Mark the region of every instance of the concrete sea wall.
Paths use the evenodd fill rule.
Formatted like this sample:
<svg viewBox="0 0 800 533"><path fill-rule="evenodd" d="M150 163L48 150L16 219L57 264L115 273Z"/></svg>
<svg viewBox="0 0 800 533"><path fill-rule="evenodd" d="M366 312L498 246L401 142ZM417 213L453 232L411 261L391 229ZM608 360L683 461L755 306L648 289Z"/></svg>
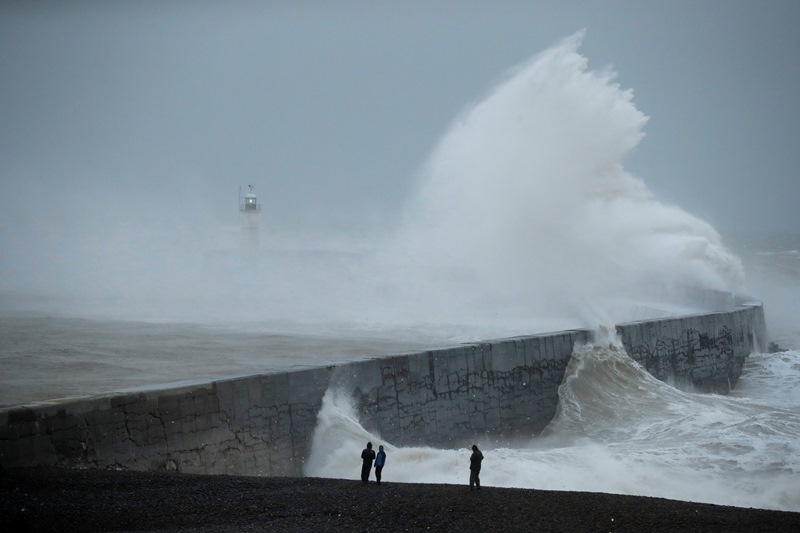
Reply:
<svg viewBox="0 0 800 533"><path fill-rule="evenodd" d="M591 339L589 331L577 330L468 344L420 352L351 362L339 365L257 375L163 389L144 389L128 393L0 410L0 468L44 464L141 470L167 469L191 473L302 476L325 391L331 386L353 395L363 427L379 433L384 440L399 445L423 444L439 447L462 447L479 434L501 439L521 434L532 435L545 426L555 413L559 387L574 347ZM753 351L765 351L766 329L762 305L737 301L726 304L727 310L705 314L621 324L616 329L628 353L657 378L704 391L727 392L738 380L745 358Z"/></svg>

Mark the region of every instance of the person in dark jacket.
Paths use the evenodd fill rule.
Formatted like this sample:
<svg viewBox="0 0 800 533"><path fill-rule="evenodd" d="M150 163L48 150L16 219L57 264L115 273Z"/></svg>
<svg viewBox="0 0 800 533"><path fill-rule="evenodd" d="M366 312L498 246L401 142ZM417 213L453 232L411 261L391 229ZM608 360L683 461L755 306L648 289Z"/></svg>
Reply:
<svg viewBox="0 0 800 533"><path fill-rule="evenodd" d="M362 465L361 478L363 484L367 484L373 461L376 455L372 448L372 443L368 442L365 449L362 452L361 456L362 460Z"/></svg>
<svg viewBox="0 0 800 533"><path fill-rule="evenodd" d="M473 485L480 491L480 482L479 475L481 468L481 463L483 459L483 454L474 443L472 446L472 454L470 458L470 478L469 482L470 486L470 490L474 490Z"/></svg>
<svg viewBox="0 0 800 533"><path fill-rule="evenodd" d="M385 464L386 458L386 454L383 445L380 445L375 460L374 464L375 468L375 473L377 484L381 484L381 478L382 470Z"/></svg>

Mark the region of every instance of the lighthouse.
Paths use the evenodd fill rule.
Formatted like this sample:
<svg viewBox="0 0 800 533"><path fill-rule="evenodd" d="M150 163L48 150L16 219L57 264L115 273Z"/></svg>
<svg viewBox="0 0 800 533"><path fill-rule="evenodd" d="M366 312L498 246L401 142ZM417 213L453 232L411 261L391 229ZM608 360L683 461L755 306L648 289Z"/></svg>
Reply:
<svg viewBox="0 0 800 533"><path fill-rule="evenodd" d="M247 250L254 250L258 248L259 244L259 230L260 220L259 216L261 208L256 194L255 194L253 185L248 185L249 191L242 197L240 188L239 206L243 235L243 247Z"/></svg>

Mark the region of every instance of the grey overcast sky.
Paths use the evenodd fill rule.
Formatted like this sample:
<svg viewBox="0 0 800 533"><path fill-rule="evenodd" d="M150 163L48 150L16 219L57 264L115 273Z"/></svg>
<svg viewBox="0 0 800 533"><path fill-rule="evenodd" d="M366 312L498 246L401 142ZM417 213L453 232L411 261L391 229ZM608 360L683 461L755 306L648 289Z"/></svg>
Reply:
<svg viewBox="0 0 800 533"><path fill-rule="evenodd" d="M644 139L623 164L660 198L708 221L722 233L744 229L800 230L800 63L800 4L797 0L543 1L296 1L246 2L112 1L28 2L6 0L0 4L0 216L7 237L20 221L41 210L56 212L67 222L111 206L125 216L152 215L180 195L185 208L224 220L235 211L239 185L253 183L261 195L267 223L276 227L348 228L391 222L407 201L415 173L461 110L481 99L510 68L582 29L587 31L580 50L592 68L613 67L620 85L633 91L635 105L650 118Z"/></svg>

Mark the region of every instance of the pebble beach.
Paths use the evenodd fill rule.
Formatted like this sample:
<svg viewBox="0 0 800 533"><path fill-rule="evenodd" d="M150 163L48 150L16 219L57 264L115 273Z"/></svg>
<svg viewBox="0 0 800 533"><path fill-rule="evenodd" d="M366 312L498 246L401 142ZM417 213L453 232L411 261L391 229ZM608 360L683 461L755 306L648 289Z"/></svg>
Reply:
<svg viewBox="0 0 800 533"><path fill-rule="evenodd" d="M800 513L704 504L646 497L593 493L486 487L472 492L466 485L445 485L383 482L379 485L372 481L364 487L360 481L333 479L192 475L165 471L143 472L47 467L0 469L0 526L5 531L148 531L175 532L182 531L361 532L427 532L431 531L476 532L503 531L636 532L647 531L736 532L767 531L771 533L800 531Z"/></svg>

